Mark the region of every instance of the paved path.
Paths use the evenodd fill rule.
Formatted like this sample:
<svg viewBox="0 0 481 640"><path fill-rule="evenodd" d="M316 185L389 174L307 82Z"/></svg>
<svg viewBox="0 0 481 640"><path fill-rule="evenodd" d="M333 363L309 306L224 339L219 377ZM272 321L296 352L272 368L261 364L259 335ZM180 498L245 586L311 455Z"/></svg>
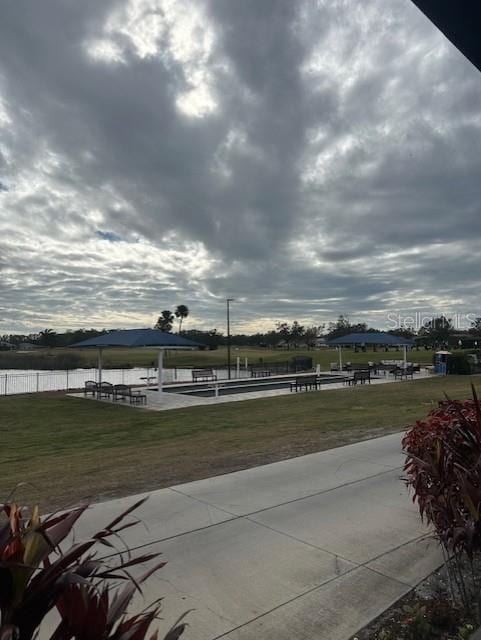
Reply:
<svg viewBox="0 0 481 640"><path fill-rule="evenodd" d="M400 479L402 461L399 433L385 437L154 492L138 514L146 524L125 532L126 541L133 546L162 552L169 564L150 580L145 590L146 602L165 595L165 625L172 623L177 615L188 609L196 609L188 615L190 626L182 640L308 640L346 640L440 564L441 558L435 542L426 540L426 531ZM104 523L133 501L134 497L98 504L90 510L78 532L81 537Z"/></svg>
<svg viewBox="0 0 481 640"><path fill-rule="evenodd" d="M210 397L191 396L179 393L165 392L160 394L156 391L145 389L141 391L147 395L147 405L125 405L131 407L156 411L162 411L204 405L211 405L288 395L292 395L289 387L277 389L263 390ZM340 382L326 384L319 390L300 393L324 393L336 389L351 390L355 388ZM370 379L372 385L400 382L389 376L381 376ZM99 399L79 393L72 393L67 395L91 400L99 401ZM415 380L432 377L429 373L423 371L414 375ZM112 404L112 400L103 398L100 401ZM262 379L256 379L258 383Z"/></svg>

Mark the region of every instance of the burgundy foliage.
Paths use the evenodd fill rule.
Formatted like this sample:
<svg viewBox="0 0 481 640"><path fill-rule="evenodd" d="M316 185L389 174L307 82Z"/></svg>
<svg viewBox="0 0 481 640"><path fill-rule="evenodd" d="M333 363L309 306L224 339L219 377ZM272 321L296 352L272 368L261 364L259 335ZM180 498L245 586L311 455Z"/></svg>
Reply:
<svg viewBox="0 0 481 640"><path fill-rule="evenodd" d="M134 526L136 522L125 522L125 517L145 501L138 502L112 521L108 526L84 542L66 545L74 525L87 507L82 507L41 519L36 508L28 518L24 510L13 503L0 505L3 516L0 520L0 640L30 640L35 637L46 616L56 608L60 621L49 640L145 640L158 640L158 633L154 631L148 636L150 630L160 611L160 601L135 616L126 611L136 591L141 591L142 583L153 573L165 565L156 554L132 555L129 550L117 554L113 542L125 528ZM180 618L163 639L176 640L184 633L185 625ZM146 564L150 567L135 578L131 575L132 568ZM99 546L109 549L109 557L100 558L97 551Z"/></svg>
<svg viewBox="0 0 481 640"><path fill-rule="evenodd" d="M427 419L415 423L407 432L403 440L403 448L407 455L405 469L408 485L413 489L413 500L417 502L422 517L433 525L440 541L449 552L466 553L471 560L481 548L481 408L475 390L472 385L473 399L465 401L447 400L440 402L438 407L430 412Z"/></svg>

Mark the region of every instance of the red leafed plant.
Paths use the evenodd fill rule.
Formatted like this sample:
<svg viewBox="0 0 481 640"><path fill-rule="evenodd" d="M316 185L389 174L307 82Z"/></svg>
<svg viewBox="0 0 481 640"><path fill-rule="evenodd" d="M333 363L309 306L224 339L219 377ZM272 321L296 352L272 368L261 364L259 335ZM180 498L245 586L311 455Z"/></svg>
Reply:
<svg viewBox="0 0 481 640"><path fill-rule="evenodd" d="M36 508L28 518L23 510L13 502L0 506L3 515L0 521L0 640L29 640L35 637L47 614L56 609L60 620L50 636L50 640L144 640L160 611L160 601L138 614L128 614L127 609L135 593L146 579L166 563L157 561L158 553L133 556L130 552L112 553L114 546L110 539L137 522L124 522L125 517L141 505L145 499L138 502L117 517L106 527L84 542L74 544L65 550L60 549L61 544L65 545L75 523L85 510L85 506L41 519ZM186 628L181 617L164 637L164 640L177 640ZM146 563L152 564L146 572L134 579L130 574L131 567ZM100 545L110 548L109 558L100 558L95 548ZM158 632L152 632L149 640L158 640Z"/></svg>
<svg viewBox="0 0 481 640"><path fill-rule="evenodd" d="M435 533L446 552L446 557L451 557L458 565L464 554L471 564L475 555L481 551L481 409L474 386L472 385L473 400L459 401L448 399L440 402L438 407L430 412L427 419L417 422L409 428L403 440L403 448L407 456L404 469L408 486L413 489L413 500L418 503L421 516L434 527ZM460 591L464 591L464 584L460 584ZM457 581L463 577L455 576Z"/></svg>

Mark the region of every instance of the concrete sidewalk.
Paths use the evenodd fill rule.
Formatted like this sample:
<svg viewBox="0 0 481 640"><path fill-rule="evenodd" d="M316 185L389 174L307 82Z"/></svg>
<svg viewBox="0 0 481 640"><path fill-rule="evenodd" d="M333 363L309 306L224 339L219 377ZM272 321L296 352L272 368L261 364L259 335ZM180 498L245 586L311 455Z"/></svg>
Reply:
<svg viewBox="0 0 481 640"><path fill-rule="evenodd" d="M184 610L195 609L187 616L190 626L182 638L186 640L213 640L221 637L230 640L302 640L313 639L346 640L439 565L442 559L435 542L426 538L426 530L400 479L403 458L400 449L400 433L327 451L154 492L138 514L145 524L126 531L125 540L132 546L161 552L169 564L146 583L144 605L164 595L165 630ZM132 497L96 505L85 516L77 531L80 538L104 524L137 498Z"/></svg>

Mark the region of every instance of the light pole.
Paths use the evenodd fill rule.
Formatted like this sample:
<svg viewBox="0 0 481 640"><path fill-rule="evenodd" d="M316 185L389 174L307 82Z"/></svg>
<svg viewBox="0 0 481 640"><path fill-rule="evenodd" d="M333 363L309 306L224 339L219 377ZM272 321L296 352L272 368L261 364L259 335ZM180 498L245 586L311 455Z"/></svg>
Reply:
<svg viewBox="0 0 481 640"><path fill-rule="evenodd" d="M231 351L230 328L230 303L235 300L231 298L226 299L227 307L227 355L228 375L228 379L231 380Z"/></svg>

